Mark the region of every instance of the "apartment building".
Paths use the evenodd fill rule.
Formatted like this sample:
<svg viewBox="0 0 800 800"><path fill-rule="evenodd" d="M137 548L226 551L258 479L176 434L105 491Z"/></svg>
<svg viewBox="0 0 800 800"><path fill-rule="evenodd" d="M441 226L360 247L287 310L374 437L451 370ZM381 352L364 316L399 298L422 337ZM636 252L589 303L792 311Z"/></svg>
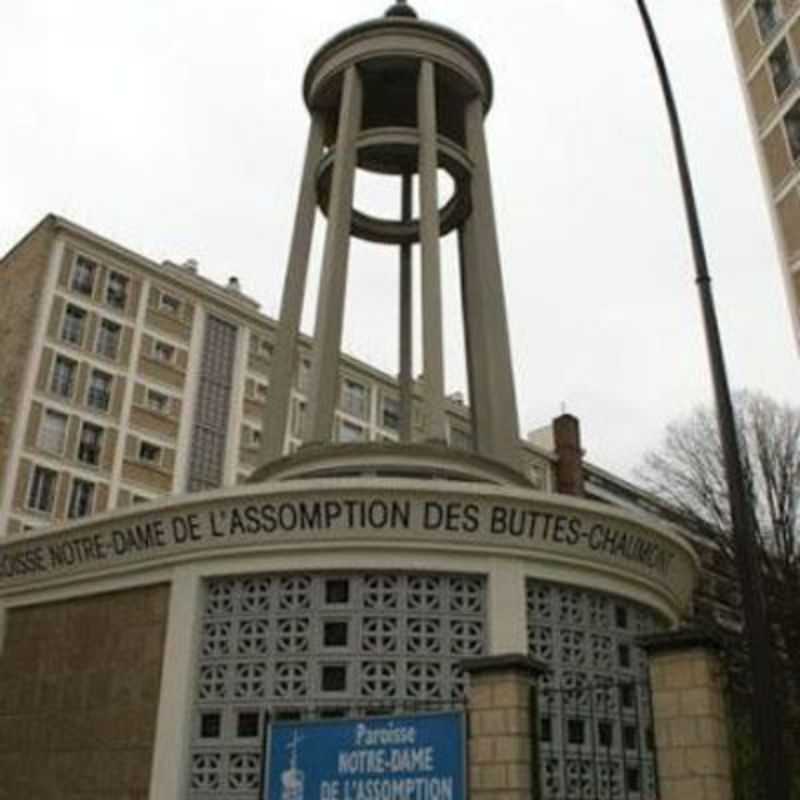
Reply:
<svg viewBox="0 0 800 800"><path fill-rule="evenodd" d="M275 321L260 312L258 303L243 293L235 277L224 288L201 276L195 263L155 262L52 214L40 223L0 261L0 388L0 534L10 535L175 493L208 489L245 481L258 463L261 426L267 400ZM397 388L395 378L353 358L342 358L337 433L339 441L396 440L399 425ZM301 340L291 413L284 446L289 453L301 444L310 360L309 340ZM470 447L469 411L456 396L448 406L448 433L452 446ZM526 450L530 474L541 489L550 486L552 460L532 445Z"/></svg>
<svg viewBox="0 0 800 800"><path fill-rule="evenodd" d="M737 56L742 84L750 112L753 131L758 148L764 181L782 257L785 286L797 342L800 347L800 7L799 0L724 0L733 46Z"/></svg>

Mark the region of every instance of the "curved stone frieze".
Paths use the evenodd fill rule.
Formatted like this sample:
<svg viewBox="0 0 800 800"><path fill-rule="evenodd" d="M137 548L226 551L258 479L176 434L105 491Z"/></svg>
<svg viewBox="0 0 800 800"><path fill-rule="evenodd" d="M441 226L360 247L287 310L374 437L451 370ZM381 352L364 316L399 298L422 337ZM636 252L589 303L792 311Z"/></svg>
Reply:
<svg viewBox="0 0 800 800"><path fill-rule="evenodd" d="M271 551L286 556L296 551L299 555L321 550L373 549L386 564L387 549L408 553L435 551L479 557L503 556L532 564L541 572L548 564L567 566L585 580L601 576L647 589L680 616L687 610L698 562L690 546L672 532L646 518L589 501L508 488L443 481L364 479L297 480L278 484L241 487L188 496L111 513L0 546L0 597L66 581L208 558L255 553L268 557Z"/></svg>

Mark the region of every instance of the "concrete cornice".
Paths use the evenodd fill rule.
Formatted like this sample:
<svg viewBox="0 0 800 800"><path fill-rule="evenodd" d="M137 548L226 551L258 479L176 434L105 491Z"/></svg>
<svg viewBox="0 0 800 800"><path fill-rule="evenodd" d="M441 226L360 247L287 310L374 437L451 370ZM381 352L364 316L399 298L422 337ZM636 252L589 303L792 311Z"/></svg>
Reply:
<svg viewBox="0 0 800 800"><path fill-rule="evenodd" d="M520 673L534 679L549 672L550 668L543 662L534 659L524 654L501 654L503 655L473 657L463 660L460 665L464 671L474 677L488 674L513 672Z"/></svg>

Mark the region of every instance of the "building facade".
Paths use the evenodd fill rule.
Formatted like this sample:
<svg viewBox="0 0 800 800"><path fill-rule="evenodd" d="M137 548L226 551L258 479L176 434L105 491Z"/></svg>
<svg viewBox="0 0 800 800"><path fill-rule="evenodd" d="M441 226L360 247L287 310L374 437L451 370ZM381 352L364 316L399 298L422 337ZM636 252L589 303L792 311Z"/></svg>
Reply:
<svg viewBox="0 0 800 800"><path fill-rule="evenodd" d="M0 535L11 535L172 494L233 485L247 479L258 461L276 324L239 287L235 278L224 288L201 276L194 264L157 263L67 221L49 215L0 261L3 365L0 428ZM395 441L398 436L398 392L396 379L356 359L342 358L336 433L338 441ZM302 440L310 363L310 342L301 338L284 451L293 452ZM470 446L469 410L456 397L448 402L448 437L454 446ZM526 454L533 479L544 489L549 485L552 459L531 445ZM414 424L420 429L418 408Z"/></svg>
<svg viewBox="0 0 800 800"><path fill-rule="evenodd" d="M726 0L724 6L761 165L763 179L781 256L785 288L796 342L800 347L800 170L797 165L800 158L800 60L800 5L794 0Z"/></svg>
<svg viewBox="0 0 800 800"><path fill-rule="evenodd" d="M311 58L304 85L311 126L279 326L264 316L233 279L224 289L200 277L194 264L155 263L57 217L48 217L8 254L0 265L3 347L11 356L0 365L3 536L0 556L0 797L159 800L257 800L264 797L266 735L275 721L344 718L362 727L393 726L396 718L444 708L470 713L469 800L528 800L537 781L544 800L646 800L672 785L664 800L729 796L706 793L727 753L715 706L715 764L700 767L674 759L656 769L654 720L664 709L653 702L647 683L648 659L641 637L674 628L690 617L701 562L690 538L632 487L584 463L577 419L564 414L528 442L520 442L484 129L492 98L492 72L477 46L454 31L422 19L400 0L386 14L338 33ZM412 326L400 324L400 381L339 353L350 237L359 236L399 248L401 274L410 272L411 245L419 244L425 381L409 388ZM444 394L439 245L449 231L458 231L471 410ZM418 174L419 219L382 220L354 210L352 192L357 168L399 175L407 197ZM316 207L328 213L314 341L298 333ZM339 798L444 798L377 767ZM436 174L439 162L457 175L457 193L439 207ZM700 695L689 691L674 707L693 715ZM411 284L401 280L400 308L411 310ZM303 796L296 782L283 784L282 800ZM662 727L661 744L685 746Z"/></svg>

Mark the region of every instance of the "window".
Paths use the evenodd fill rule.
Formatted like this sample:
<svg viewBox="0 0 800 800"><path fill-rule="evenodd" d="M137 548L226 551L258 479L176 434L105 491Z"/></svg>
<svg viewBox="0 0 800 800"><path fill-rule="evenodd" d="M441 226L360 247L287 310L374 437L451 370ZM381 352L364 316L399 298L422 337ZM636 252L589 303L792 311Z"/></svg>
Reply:
<svg viewBox="0 0 800 800"><path fill-rule="evenodd" d="M109 276L106 291L106 303L112 307L120 310L124 310L127 302L128 286L128 278L116 272L111 272Z"/></svg>
<svg viewBox="0 0 800 800"><path fill-rule="evenodd" d="M71 289L74 291L87 296L91 296L93 292L96 269L96 264L92 261L82 256L78 256L75 261L72 274Z"/></svg>
<svg viewBox="0 0 800 800"><path fill-rule="evenodd" d="M297 378L297 387L300 392L305 393L308 391L309 385L311 366L311 362L307 359L301 359L298 365Z"/></svg>
<svg viewBox="0 0 800 800"><path fill-rule="evenodd" d="M162 414L168 413L169 403L170 398L166 395L158 391L148 388L146 397L147 401L147 406L151 411Z"/></svg>
<svg viewBox="0 0 800 800"><path fill-rule="evenodd" d="M164 293L160 294L159 307L161 310L174 315L178 315L180 311L181 303L179 299L171 295Z"/></svg>
<svg viewBox="0 0 800 800"><path fill-rule="evenodd" d="M28 492L28 507L36 511L49 512L53 509L57 479L57 473L53 470L38 466L37 465L34 469Z"/></svg>
<svg viewBox="0 0 800 800"><path fill-rule="evenodd" d="M452 425L449 432L449 438L450 446L456 448L468 450L472 449L472 439L470 433Z"/></svg>
<svg viewBox="0 0 800 800"><path fill-rule="evenodd" d="M83 335L83 327L86 316L86 311L78 307L72 305L68 305L65 312L62 329L61 338L66 342L80 346Z"/></svg>
<svg viewBox="0 0 800 800"><path fill-rule="evenodd" d="M111 395L112 376L99 370L92 370L87 398L87 405L91 408L101 411L108 411L110 403Z"/></svg>
<svg viewBox="0 0 800 800"><path fill-rule="evenodd" d="M339 430L338 441L342 443L364 441L366 438L366 430L360 426L342 420L340 421Z"/></svg>
<svg viewBox="0 0 800 800"><path fill-rule="evenodd" d="M793 70L790 52L787 41L783 40L773 51L769 58L769 63L773 84L777 97L780 98L793 81Z"/></svg>
<svg viewBox="0 0 800 800"><path fill-rule="evenodd" d="M333 578L325 580L325 603L332 605L344 604L349 602L350 588L349 581L345 578Z"/></svg>
<svg viewBox="0 0 800 800"><path fill-rule="evenodd" d="M170 363L174 360L175 354L175 349L173 346L161 341L154 341L153 346L153 356L158 360L165 363Z"/></svg>
<svg viewBox="0 0 800 800"><path fill-rule="evenodd" d="M37 444L40 449L59 454L63 453L68 415L49 409L45 411L40 427Z"/></svg>
<svg viewBox="0 0 800 800"><path fill-rule="evenodd" d="M324 692L341 692L345 691L347 682L347 670L345 665L323 665L321 671L321 690Z"/></svg>
<svg viewBox="0 0 800 800"><path fill-rule="evenodd" d="M798 102L788 111L784 119L784 124L792 157L796 160L800 158L800 102Z"/></svg>
<svg viewBox="0 0 800 800"><path fill-rule="evenodd" d="M259 341L259 347L260 351L263 356L268 357L272 355L273 349L273 345L269 340L265 338L261 338Z"/></svg>
<svg viewBox="0 0 800 800"><path fill-rule="evenodd" d="M65 398L71 398L76 374L77 366L76 362L60 355L56 357L50 386L51 392Z"/></svg>
<svg viewBox="0 0 800 800"><path fill-rule="evenodd" d="M382 402L381 423L383 427L398 432L400 424L400 404L397 398L389 396L384 396Z"/></svg>
<svg viewBox="0 0 800 800"><path fill-rule="evenodd" d="M351 380L345 379L342 388L342 410L351 415L365 419L369 418L369 392L368 388L361 384Z"/></svg>
<svg viewBox="0 0 800 800"><path fill-rule="evenodd" d="M238 712L237 723L237 737L242 738L255 738L259 736L259 730L260 716L258 712L252 711Z"/></svg>
<svg viewBox="0 0 800 800"><path fill-rule="evenodd" d="M162 448L150 442L142 441L139 447L139 460L146 463L153 464L160 464L162 453Z"/></svg>
<svg viewBox="0 0 800 800"><path fill-rule="evenodd" d="M326 621L323 625L323 646L327 648L335 648L346 647L348 643L348 624L344 621Z"/></svg>
<svg viewBox="0 0 800 800"><path fill-rule="evenodd" d="M145 496L134 494L131 499L133 504L138 504L145 503L149 502L150 498Z"/></svg>
<svg viewBox="0 0 800 800"><path fill-rule="evenodd" d="M110 320L103 319L99 328L96 345L96 352L101 355L111 359L116 359L119 347L121 332L121 325Z"/></svg>
<svg viewBox="0 0 800 800"><path fill-rule="evenodd" d="M302 438L307 406L306 402L298 399L294 398L292 406L291 433L294 438Z"/></svg>
<svg viewBox="0 0 800 800"><path fill-rule="evenodd" d="M88 516L92 513L95 485L91 482L76 478L73 480L68 509L68 517L72 519Z"/></svg>
<svg viewBox="0 0 800 800"><path fill-rule="evenodd" d="M759 30L763 39L766 40L778 25L780 20L778 15L778 11L775 0L756 0L754 7Z"/></svg>
<svg viewBox="0 0 800 800"><path fill-rule="evenodd" d="M206 712L201 715L200 724L200 737L204 739L215 738L219 738L221 731L221 716L220 712Z"/></svg>
<svg viewBox="0 0 800 800"><path fill-rule="evenodd" d="M609 721L605 720L598 721L598 742L601 747L610 748L614 746L613 724Z"/></svg>
<svg viewBox="0 0 800 800"><path fill-rule="evenodd" d="M100 453L102 440L103 430L101 427L90 423L84 422L82 428L78 448L78 460L83 463L95 466L99 464Z"/></svg>
<svg viewBox="0 0 800 800"><path fill-rule="evenodd" d="M585 721L577 718L567 719L567 740L570 745L583 745L585 742Z"/></svg>
<svg viewBox="0 0 800 800"><path fill-rule="evenodd" d="M267 384L261 383L256 383L255 385L256 399L260 402L266 402L268 388Z"/></svg>

